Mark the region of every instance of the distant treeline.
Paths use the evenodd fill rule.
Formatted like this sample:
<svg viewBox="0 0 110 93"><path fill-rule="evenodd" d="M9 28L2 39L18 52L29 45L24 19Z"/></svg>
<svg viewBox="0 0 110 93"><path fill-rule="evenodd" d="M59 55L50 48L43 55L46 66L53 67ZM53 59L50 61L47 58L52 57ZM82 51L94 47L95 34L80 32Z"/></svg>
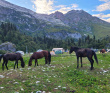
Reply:
<svg viewBox="0 0 110 93"><path fill-rule="evenodd" d="M39 49L49 50L49 51L53 49L51 48L54 48L61 47L65 49L69 49L71 46L75 46L92 48L99 48L97 49L105 48L105 45L110 42L110 38L109 36L103 39L99 40L100 39L96 40L94 35L93 38L90 38L89 35L85 37L83 37L76 41L75 39L71 38L69 38L65 40L58 40L45 37L46 36L41 37L35 36L37 37L32 37L28 35L25 34L27 33L21 33L21 32L17 30L16 26L14 24L7 22L9 23L1 23L0 28L0 44L9 41L7 42L11 42L15 44L16 45L16 49L19 50L26 51L26 47L27 47L28 52L33 52Z"/></svg>

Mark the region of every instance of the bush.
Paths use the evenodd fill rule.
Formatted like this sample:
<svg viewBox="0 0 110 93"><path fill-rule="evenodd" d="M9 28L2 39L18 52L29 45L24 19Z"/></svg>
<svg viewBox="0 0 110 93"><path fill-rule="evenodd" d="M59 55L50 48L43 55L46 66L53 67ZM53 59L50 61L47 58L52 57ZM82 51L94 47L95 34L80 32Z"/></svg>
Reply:
<svg viewBox="0 0 110 93"><path fill-rule="evenodd" d="M0 54L5 54L7 52L4 50L0 50Z"/></svg>

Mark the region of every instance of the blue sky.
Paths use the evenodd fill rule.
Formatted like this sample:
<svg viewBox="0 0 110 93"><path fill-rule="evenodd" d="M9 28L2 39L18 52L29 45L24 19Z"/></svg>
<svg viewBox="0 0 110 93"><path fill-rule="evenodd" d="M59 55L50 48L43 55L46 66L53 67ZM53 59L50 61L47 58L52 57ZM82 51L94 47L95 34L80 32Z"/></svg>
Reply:
<svg viewBox="0 0 110 93"><path fill-rule="evenodd" d="M110 0L5 0L7 1L14 4L30 9L38 13L44 14L48 14L56 12L54 11L59 11L65 14L66 13L69 11L74 9L75 10L83 10L94 16L99 17L99 18L104 20L110 22Z"/></svg>

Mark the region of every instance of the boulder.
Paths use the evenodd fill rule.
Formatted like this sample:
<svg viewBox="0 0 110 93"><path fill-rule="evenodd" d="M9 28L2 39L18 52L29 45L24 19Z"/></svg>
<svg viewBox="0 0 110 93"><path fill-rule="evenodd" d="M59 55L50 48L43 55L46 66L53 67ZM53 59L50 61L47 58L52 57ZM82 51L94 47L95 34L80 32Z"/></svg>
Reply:
<svg viewBox="0 0 110 93"><path fill-rule="evenodd" d="M2 50L14 52L16 51L16 45L10 42L5 42L7 43L2 43L0 46L0 50Z"/></svg>

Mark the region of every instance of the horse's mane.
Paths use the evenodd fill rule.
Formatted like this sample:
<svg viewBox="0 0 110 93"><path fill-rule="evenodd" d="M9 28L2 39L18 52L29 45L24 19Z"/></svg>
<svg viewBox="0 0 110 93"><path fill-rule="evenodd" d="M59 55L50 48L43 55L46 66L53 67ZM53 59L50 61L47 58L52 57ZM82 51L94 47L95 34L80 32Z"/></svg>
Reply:
<svg viewBox="0 0 110 93"><path fill-rule="evenodd" d="M71 48L78 49L82 49L78 47L73 47Z"/></svg>

